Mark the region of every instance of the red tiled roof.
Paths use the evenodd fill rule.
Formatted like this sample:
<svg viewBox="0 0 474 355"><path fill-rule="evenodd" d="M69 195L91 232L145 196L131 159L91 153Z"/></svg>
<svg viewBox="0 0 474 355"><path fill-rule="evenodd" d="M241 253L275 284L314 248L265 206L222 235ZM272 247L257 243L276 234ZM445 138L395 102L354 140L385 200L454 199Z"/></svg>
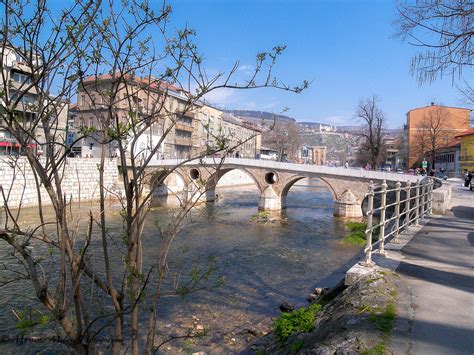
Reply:
<svg viewBox="0 0 474 355"><path fill-rule="evenodd" d="M474 135L474 128L471 128L455 136L456 138L464 136L473 135Z"/></svg>
<svg viewBox="0 0 474 355"><path fill-rule="evenodd" d="M152 89L158 89L158 80L152 79L151 78L133 77L133 80L138 83L149 84ZM84 79L85 83L97 81L103 81L113 79L113 76L109 74L94 76L90 76ZM185 91L176 86L166 82L160 81L159 83L161 88L164 90L171 90L177 92ZM131 78L130 74L126 76ZM118 76L114 77L118 79Z"/></svg>

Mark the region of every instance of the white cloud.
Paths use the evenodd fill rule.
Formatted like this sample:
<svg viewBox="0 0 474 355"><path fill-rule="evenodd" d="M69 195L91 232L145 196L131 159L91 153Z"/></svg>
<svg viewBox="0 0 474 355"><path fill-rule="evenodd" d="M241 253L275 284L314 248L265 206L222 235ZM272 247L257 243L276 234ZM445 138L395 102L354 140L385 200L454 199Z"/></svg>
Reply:
<svg viewBox="0 0 474 355"><path fill-rule="evenodd" d="M238 69L239 70L247 70L252 69L252 66L250 65L242 64L244 65L240 65Z"/></svg>
<svg viewBox="0 0 474 355"><path fill-rule="evenodd" d="M234 103L238 100L237 96L234 90L230 89L222 88L224 89L219 89L213 90L205 95L204 94L204 99L213 104L220 106L225 106Z"/></svg>

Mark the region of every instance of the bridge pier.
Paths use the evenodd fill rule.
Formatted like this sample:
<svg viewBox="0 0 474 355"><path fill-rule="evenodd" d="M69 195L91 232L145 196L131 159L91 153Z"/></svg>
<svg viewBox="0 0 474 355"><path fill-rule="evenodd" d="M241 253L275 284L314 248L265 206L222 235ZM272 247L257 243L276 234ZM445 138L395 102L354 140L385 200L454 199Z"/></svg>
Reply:
<svg viewBox="0 0 474 355"><path fill-rule="evenodd" d="M351 191L347 189L342 194L339 198L335 200L334 205L334 211L333 215L336 217L345 218L359 218L363 216L361 204L362 204L362 201L359 201Z"/></svg>
<svg viewBox="0 0 474 355"><path fill-rule="evenodd" d="M260 194L259 209L261 211L277 211L282 209L286 207L285 203L286 199L281 197L281 194L278 194L270 185Z"/></svg>

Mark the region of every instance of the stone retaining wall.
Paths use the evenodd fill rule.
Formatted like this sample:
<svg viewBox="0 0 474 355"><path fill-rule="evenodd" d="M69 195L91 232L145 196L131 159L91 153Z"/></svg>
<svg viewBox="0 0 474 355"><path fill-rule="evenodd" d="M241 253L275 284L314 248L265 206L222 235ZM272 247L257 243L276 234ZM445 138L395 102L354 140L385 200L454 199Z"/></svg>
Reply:
<svg viewBox="0 0 474 355"><path fill-rule="evenodd" d="M26 159L21 158L13 164L12 160L8 158L0 159L0 184L2 187L8 204L11 208L38 206L38 195L34 175ZM95 199L99 197L99 173L98 169L99 159L86 159L75 158L67 160L63 175L63 180L61 184L66 198L76 202L80 200L83 201ZM120 189L118 170L116 160L107 160L104 167L105 171L104 176L106 190L115 191ZM41 198L43 204L52 204L45 189L41 187ZM110 198L113 196L110 192L106 192ZM0 198L2 205L4 200Z"/></svg>

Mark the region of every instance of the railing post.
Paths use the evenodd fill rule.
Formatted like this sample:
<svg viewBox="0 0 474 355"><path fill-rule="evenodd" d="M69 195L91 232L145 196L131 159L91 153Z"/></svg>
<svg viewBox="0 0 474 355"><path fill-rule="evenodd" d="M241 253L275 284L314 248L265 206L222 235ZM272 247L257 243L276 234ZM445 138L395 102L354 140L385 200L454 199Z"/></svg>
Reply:
<svg viewBox="0 0 474 355"><path fill-rule="evenodd" d="M428 188L428 192L427 199L428 199L427 204L427 214L430 215L432 214L432 206L433 188L434 180L433 178L429 178Z"/></svg>
<svg viewBox="0 0 474 355"><path fill-rule="evenodd" d="M418 226L419 224L420 212L420 183L421 182L417 181L416 185L416 189L415 208L415 226Z"/></svg>
<svg viewBox="0 0 474 355"><path fill-rule="evenodd" d="M397 181L396 185L396 196L395 209L394 213L395 215L394 236L393 242L395 243L399 243L398 234L399 236L399 231L400 211L400 195L401 185L400 181Z"/></svg>
<svg viewBox="0 0 474 355"><path fill-rule="evenodd" d="M361 264L367 267L373 267L374 265L372 258L372 234L373 232L372 227L373 219L374 197L374 190L373 183L372 180L369 184L368 191L367 220L366 238L365 257L365 261Z"/></svg>
<svg viewBox="0 0 474 355"><path fill-rule="evenodd" d="M410 223L410 215L409 217L410 212L410 208L411 188L411 182L409 181L407 181L405 189L406 189L406 193L405 210L405 218L404 220L405 230L406 232Z"/></svg>
<svg viewBox="0 0 474 355"><path fill-rule="evenodd" d="M379 239L379 243L378 254L384 255L385 257L386 253L384 248L385 238L385 224L386 206L387 184L385 180L383 180L381 187L381 195L380 222Z"/></svg>
<svg viewBox="0 0 474 355"><path fill-rule="evenodd" d="M421 218L423 219L425 215L426 207L425 202L426 204L426 182L425 182L420 186L422 187L421 192L422 192L421 205Z"/></svg>

